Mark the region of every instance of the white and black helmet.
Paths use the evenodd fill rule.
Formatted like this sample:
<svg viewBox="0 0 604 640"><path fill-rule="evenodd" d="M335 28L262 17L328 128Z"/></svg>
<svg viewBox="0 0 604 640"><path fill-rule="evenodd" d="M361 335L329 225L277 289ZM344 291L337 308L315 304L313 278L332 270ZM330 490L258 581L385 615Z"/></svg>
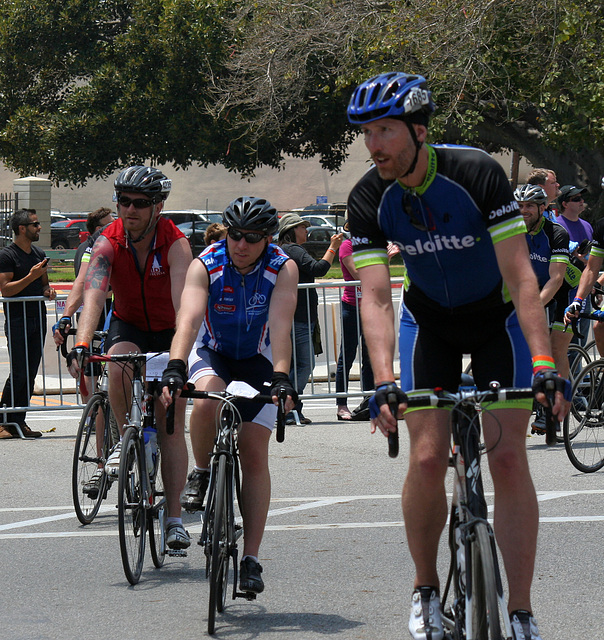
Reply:
<svg viewBox="0 0 604 640"><path fill-rule="evenodd" d="M140 193L149 196L155 204L166 200L171 190L171 181L160 171L152 167L148 167L139 165L135 165L122 170L114 182L114 187L116 194L123 192Z"/></svg>
<svg viewBox="0 0 604 640"><path fill-rule="evenodd" d="M547 194L540 185L526 184L518 186L514 192L514 196L517 202L532 202L538 205L543 204L547 204L548 200Z"/></svg>

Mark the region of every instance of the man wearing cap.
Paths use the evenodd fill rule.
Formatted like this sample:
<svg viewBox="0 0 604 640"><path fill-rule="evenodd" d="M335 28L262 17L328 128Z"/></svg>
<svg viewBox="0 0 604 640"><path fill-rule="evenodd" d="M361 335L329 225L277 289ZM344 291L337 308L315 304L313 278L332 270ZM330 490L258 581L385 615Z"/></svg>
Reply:
<svg viewBox="0 0 604 640"><path fill-rule="evenodd" d="M565 185L560 188L560 193L558 197L558 210L560 215L556 218L556 222L564 227L568 232L570 241L580 243L586 240L591 241L593 237L593 229L590 223L580 217L586 207L583 196L587 189L578 187L574 185ZM583 336L587 336L590 322L587 318L579 320L579 331ZM579 339L573 335L572 342L584 345L587 338ZM589 300L587 300L583 307L585 311L591 311L591 306ZM587 263L588 254L579 258L583 263Z"/></svg>
<svg viewBox="0 0 604 640"><path fill-rule="evenodd" d="M329 270L343 239L343 233L337 233L331 236L329 247L321 260L315 260L301 245L307 241L307 228L311 224L294 212L284 213L279 222L279 232L278 243L289 257L297 264L299 271L299 283L313 283L316 277L323 277ZM312 337L318 321L318 296L316 290L312 288L298 289L298 297L294 320L292 339L295 363L290 372L290 377L298 394L302 394L314 366L314 354ZM300 422L307 425L311 420L302 415L302 403L299 399L296 408ZM287 419L287 424L296 424L292 414Z"/></svg>
<svg viewBox="0 0 604 640"><path fill-rule="evenodd" d="M593 236L593 229L590 223L580 217L586 207L583 196L587 189L577 187L573 185L563 185L560 190L560 194L558 197L559 215L556 219L557 223L565 227L568 231L570 240L579 243L586 239L591 240Z"/></svg>

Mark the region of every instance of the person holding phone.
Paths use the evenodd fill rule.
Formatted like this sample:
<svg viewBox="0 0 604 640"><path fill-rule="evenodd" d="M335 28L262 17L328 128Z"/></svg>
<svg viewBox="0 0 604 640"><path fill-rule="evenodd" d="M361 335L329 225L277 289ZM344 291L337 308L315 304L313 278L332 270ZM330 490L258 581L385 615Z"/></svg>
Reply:
<svg viewBox="0 0 604 640"><path fill-rule="evenodd" d="M8 407L28 407L33 390L35 378L42 356L46 332L46 304L42 301L29 301L25 303L4 303L5 327L10 359L10 372L3 389L0 403ZM49 260L41 249L32 244L39 240L41 226L34 209L22 209L15 212L10 222L15 238L14 242L0 251L0 294L6 298L19 298L31 296L43 296L55 300L56 292L49 284L47 272ZM19 438L18 426L25 437L41 437L42 433L31 429L25 422L26 411L7 412L5 423L0 426L0 439Z"/></svg>

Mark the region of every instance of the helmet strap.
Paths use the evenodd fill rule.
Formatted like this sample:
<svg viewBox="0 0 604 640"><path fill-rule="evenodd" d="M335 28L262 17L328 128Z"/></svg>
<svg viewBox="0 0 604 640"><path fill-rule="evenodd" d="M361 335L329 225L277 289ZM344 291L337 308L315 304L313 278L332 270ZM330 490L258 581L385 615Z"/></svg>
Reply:
<svg viewBox="0 0 604 640"><path fill-rule="evenodd" d="M423 143L421 143L418 139L412 122L407 119L404 119L407 125L411 136L415 146L415 154L412 162L407 172L399 177L403 178L413 173L416 167L419 157L419 152Z"/></svg>
<svg viewBox="0 0 604 640"><path fill-rule="evenodd" d="M155 215L156 208L158 203L154 202L152 206L152 210L149 222L145 230L139 237L135 239L130 235L129 231L125 231L130 243L135 244L143 240L150 233L154 231L158 221L160 217Z"/></svg>

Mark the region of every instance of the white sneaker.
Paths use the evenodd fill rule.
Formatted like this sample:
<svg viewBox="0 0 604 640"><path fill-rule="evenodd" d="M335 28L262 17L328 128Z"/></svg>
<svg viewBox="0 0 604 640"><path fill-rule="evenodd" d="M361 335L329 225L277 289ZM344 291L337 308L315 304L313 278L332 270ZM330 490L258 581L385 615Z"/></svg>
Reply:
<svg viewBox="0 0 604 640"><path fill-rule="evenodd" d="M510 616L510 620L513 632L513 636L514 640L542 640L537 624L537 622L530 612L523 610L516 610Z"/></svg>
<svg viewBox="0 0 604 640"><path fill-rule="evenodd" d="M121 441L116 445L106 462L105 467L105 471L108 476L115 478L119 475L119 469L121 449Z"/></svg>
<svg viewBox="0 0 604 640"><path fill-rule="evenodd" d="M411 613L409 621L409 630L414 640L443 640L444 636L444 631L441 616L439 594L433 587L420 587L413 592Z"/></svg>

